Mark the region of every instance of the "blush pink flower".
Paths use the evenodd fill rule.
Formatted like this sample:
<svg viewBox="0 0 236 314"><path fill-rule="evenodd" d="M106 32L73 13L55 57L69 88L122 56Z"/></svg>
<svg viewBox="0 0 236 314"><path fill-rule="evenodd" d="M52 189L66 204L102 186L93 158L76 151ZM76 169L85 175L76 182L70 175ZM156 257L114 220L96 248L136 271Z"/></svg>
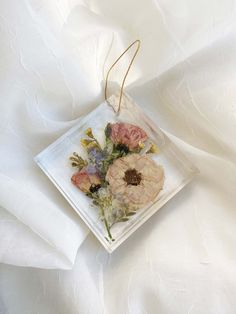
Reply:
<svg viewBox="0 0 236 314"><path fill-rule="evenodd" d="M74 174L71 179L72 183L82 191L85 193L89 193L90 192L92 193L97 191L101 186L101 180L95 168L90 166L86 166L79 171Z"/></svg>
<svg viewBox="0 0 236 314"><path fill-rule="evenodd" d="M128 123L124 123L121 122L113 124L109 124L107 128L108 132L108 136L114 144L118 145L119 144L124 145L131 151L132 151L141 146L148 138L148 137L145 131L139 127Z"/></svg>

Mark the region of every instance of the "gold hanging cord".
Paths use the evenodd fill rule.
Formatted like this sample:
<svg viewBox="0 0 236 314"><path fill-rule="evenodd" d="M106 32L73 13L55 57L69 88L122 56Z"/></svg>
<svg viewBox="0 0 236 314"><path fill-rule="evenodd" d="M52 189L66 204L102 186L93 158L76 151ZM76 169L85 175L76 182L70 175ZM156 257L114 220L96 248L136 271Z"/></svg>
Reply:
<svg viewBox="0 0 236 314"><path fill-rule="evenodd" d="M128 48L121 54L111 66L108 71L106 76L105 83L105 87L104 92L105 96L105 100L109 103L108 101L107 92L109 75L111 71L118 62L129 49L136 44L138 44L137 45L136 49L132 58L125 74L121 85L119 101L117 113L119 113L120 110L123 93L124 87L125 82L131 67L138 52L140 48L141 42L140 40L136 40L131 44L130 44Z"/></svg>

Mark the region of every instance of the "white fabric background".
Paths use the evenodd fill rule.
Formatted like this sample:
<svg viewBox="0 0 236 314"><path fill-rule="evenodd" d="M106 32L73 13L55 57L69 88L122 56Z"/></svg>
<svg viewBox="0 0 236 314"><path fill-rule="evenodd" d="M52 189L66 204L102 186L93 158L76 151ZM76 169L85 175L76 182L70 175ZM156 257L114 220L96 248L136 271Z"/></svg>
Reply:
<svg viewBox="0 0 236 314"><path fill-rule="evenodd" d="M236 1L232 0L83 0L1 0L0 9L0 263L0 314L94 314L157 314L227 314L236 313L236 228L236 31ZM165 206L112 255L108 254L91 234L59 193L37 167L31 158L77 122L80 117L88 112L104 99L101 83L106 69L126 46L137 38L142 40L142 48L129 77L128 91L134 98L199 168L201 174ZM113 81L119 81L128 61L128 55L113 75Z"/></svg>

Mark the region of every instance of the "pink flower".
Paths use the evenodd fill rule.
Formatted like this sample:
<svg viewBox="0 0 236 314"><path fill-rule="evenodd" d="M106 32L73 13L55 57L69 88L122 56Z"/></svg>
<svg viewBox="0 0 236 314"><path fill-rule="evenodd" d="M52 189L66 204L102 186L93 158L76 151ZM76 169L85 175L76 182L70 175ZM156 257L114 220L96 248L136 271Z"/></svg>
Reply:
<svg viewBox="0 0 236 314"><path fill-rule="evenodd" d="M114 144L120 144L124 145L129 148L130 151L134 150L144 143L148 138L148 137L145 131L139 127L128 123L124 123L121 122L113 124L109 124L107 128L107 132L109 137Z"/></svg>
<svg viewBox="0 0 236 314"><path fill-rule="evenodd" d="M72 183L85 193L89 193L90 192L92 193L97 191L101 186L101 180L96 170L93 166L86 166L79 171L74 174L71 179Z"/></svg>

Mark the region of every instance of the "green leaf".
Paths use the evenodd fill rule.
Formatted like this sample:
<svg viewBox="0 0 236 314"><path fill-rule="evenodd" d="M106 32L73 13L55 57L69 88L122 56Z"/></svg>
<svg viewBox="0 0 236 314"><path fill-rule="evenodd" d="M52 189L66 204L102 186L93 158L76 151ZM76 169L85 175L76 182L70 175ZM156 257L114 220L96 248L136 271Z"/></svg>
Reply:
<svg viewBox="0 0 236 314"><path fill-rule="evenodd" d="M118 222L125 222L129 220L129 218L128 217L124 217L120 219L119 218Z"/></svg>
<svg viewBox="0 0 236 314"><path fill-rule="evenodd" d="M111 125L109 122L106 127L104 132L107 139L108 138L109 138L111 134Z"/></svg>
<svg viewBox="0 0 236 314"><path fill-rule="evenodd" d="M131 216L136 214L136 211L131 211L126 214L127 216Z"/></svg>

